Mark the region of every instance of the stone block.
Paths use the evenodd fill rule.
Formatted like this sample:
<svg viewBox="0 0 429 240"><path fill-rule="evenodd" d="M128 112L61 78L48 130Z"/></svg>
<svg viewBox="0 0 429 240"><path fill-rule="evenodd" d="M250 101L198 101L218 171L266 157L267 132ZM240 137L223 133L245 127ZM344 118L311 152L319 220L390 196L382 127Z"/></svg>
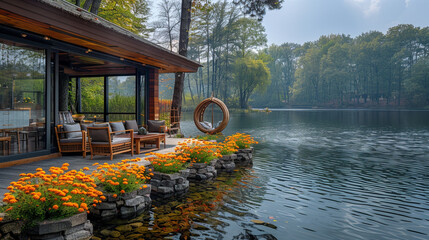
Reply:
<svg viewBox="0 0 429 240"><path fill-rule="evenodd" d="M184 183L175 185L174 188L176 192L180 192L185 191L188 187L189 189L189 181L188 184L186 184Z"/></svg>
<svg viewBox="0 0 429 240"><path fill-rule="evenodd" d="M174 192L174 188L172 187L167 187L161 186L163 187L158 187L158 191L156 192L163 194L172 193Z"/></svg>
<svg viewBox="0 0 429 240"><path fill-rule="evenodd" d="M116 209L108 210L103 210L101 213L101 217L103 218L115 216L117 215L117 209L115 208Z"/></svg>
<svg viewBox="0 0 429 240"><path fill-rule="evenodd" d="M207 169L208 172L212 172L217 171L214 169L216 168L212 166L208 166Z"/></svg>
<svg viewBox="0 0 429 240"><path fill-rule="evenodd" d="M135 198L137 195L137 191L131 191L133 192L128 192L121 195L121 199L127 200L130 199Z"/></svg>
<svg viewBox="0 0 429 240"><path fill-rule="evenodd" d="M128 207L124 206L120 208L121 215L124 216L128 216L134 214L136 212L136 208L134 206L132 207Z"/></svg>
<svg viewBox="0 0 429 240"><path fill-rule="evenodd" d="M88 231L92 234L93 234L93 227L92 223L88 220L87 221L84 225L84 229Z"/></svg>
<svg viewBox="0 0 429 240"><path fill-rule="evenodd" d="M139 189L137 193L138 195L143 196L150 194L151 190L151 184L144 184L148 187L144 188L142 186L142 189Z"/></svg>
<svg viewBox="0 0 429 240"><path fill-rule="evenodd" d="M124 205L125 201L123 200L119 200L117 201L116 202L116 207L118 208Z"/></svg>
<svg viewBox="0 0 429 240"><path fill-rule="evenodd" d="M147 206L149 206L149 204L143 203L137 206L136 207L136 212L142 211L142 210L146 209Z"/></svg>
<svg viewBox="0 0 429 240"><path fill-rule="evenodd" d="M199 169L207 167L207 164L205 163L193 163L190 168L193 169L191 168Z"/></svg>
<svg viewBox="0 0 429 240"><path fill-rule="evenodd" d="M101 210L109 210L116 209L116 201L114 202L102 202L98 204L97 204L95 208Z"/></svg>
<svg viewBox="0 0 429 240"><path fill-rule="evenodd" d="M84 230L84 227L86 223L82 224L81 224L70 228L66 230L65 230L64 234L67 235L83 230Z"/></svg>
<svg viewBox="0 0 429 240"><path fill-rule="evenodd" d="M151 179L150 183L151 183L152 186L156 187L160 186L161 182L161 180L155 179Z"/></svg>
<svg viewBox="0 0 429 240"><path fill-rule="evenodd" d="M180 174L179 173L176 173L172 174L164 174L163 176L163 180L175 180L180 177Z"/></svg>
<svg viewBox="0 0 429 240"><path fill-rule="evenodd" d="M185 170L181 170L179 171L182 177L186 179L189 175L190 171L189 169L183 169Z"/></svg>
<svg viewBox="0 0 429 240"><path fill-rule="evenodd" d="M125 204L124 205L128 207L134 207L142 203L144 203L145 199L143 196L138 196L134 197L135 198L125 200Z"/></svg>
<svg viewBox="0 0 429 240"><path fill-rule="evenodd" d="M0 227L0 231L5 234L10 232L14 234L15 235L19 235L21 232L22 226L23 228L24 223L20 221L12 221L14 222L9 222L4 224L1 226Z"/></svg>
<svg viewBox="0 0 429 240"><path fill-rule="evenodd" d="M91 237L92 235L89 231L85 230L83 230L67 235L65 235L64 239L67 240L76 240L87 239Z"/></svg>
<svg viewBox="0 0 429 240"><path fill-rule="evenodd" d="M85 223L87 219L87 214L85 213L80 213L64 219L58 220L47 220L43 221L38 224L31 230L30 234L34 232L35 234L40 235L58 232L60 232L75 226L81 224Z"/></svg>
<svg viewBox="0 0 429 240"><path fill-rule="evenodd" d="M176 180L163 180L162 179L161 184L160 186L167 187L174 187L174 186L176 182Z"/></svg>
<svg viewBox="0 0 429 240"><path fill-rule="evenodd" d="M191 168L193 169L189 169L189 173L192 174L193 174L197 173L197 169Z"/></svg>
<svg viewBox="0 0 429 240"><path fill-rule="evenodd" d="M201 181L207 180L207 176L204 174L197 174L195 178L196 180Z"/></svg>
<svg viewBox="0 0 429 240"><path fill-rule="evenodd" d="M197 174L195 173L193 173L189 175L188 178L191 179L195 179Z"/></svg>
<svg viewBox="0 0 429 240"><path fill-rule="evenodd" d="M208 172L207 168L200 168L202 169L198 169L197 173L200 174L204 174Z"/></svg>
<svg viewBox="0 0 429 240"><path fill-rule="evenodd" d="M154 172L154 174L151 178L151 182L153 179L158 180L162 180L163 176L162 178L162 173L156 172Z"/></svg>
<svg viewBox="0 0 429 240"><path fill-rule="evenodd" d="M158 187L157 186L153 186L152 184L151 190L151 194L153 192L157 192L158 191Z"/></svg>
<svg viewBox="0 0 429 240"><path fill-rule="evenodd" d="M181 178L176 179L176 184L182 184L184 182L184 178L183 177L179 177Z"/></svg>
<svg viewBox="0 0 429 240"><path fill-rule="evenodd" d="M207 179L211 179L214 178L214 174L210 172L208 172L207 174L206 172Z"/></svg>

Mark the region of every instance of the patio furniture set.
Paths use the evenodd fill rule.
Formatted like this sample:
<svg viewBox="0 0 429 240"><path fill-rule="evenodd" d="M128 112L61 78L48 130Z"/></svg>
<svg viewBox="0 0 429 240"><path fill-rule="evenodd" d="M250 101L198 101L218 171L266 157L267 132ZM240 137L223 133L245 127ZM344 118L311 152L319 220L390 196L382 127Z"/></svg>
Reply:
<svg viewBox="0 0 429 240"><path fill-rule="evenodd" d="M99 123L83 124L71 122L62 124L55 127L55 132L60 153L73 152L81 152L85 159L87 152L90 152L92 160L94 155L110 156L111 161L114 155L129 152L132 157L134 153L139 154L160 149L161 141L166 148L165 135L165 122L158 120L148 120L147 131L149 132L145 135L138 135L139 126L135 120Z"/></svg>

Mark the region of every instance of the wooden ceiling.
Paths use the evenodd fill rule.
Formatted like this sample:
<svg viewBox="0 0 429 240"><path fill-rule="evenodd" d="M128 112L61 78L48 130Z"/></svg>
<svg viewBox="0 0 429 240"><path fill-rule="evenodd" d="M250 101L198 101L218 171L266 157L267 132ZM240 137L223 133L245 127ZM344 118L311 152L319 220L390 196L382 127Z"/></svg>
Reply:
<svg viewBox="0 0 429 240"><path fill-rule="evenodd" d="M159 69L160 73L187 72L196 72L200 65L197 63L145 40L138 36L80 8L67 2L59 0L55 1L50 0L2 0L0 3L0 24L20 29L48 37L49 39L53 39L89 49L95 51L107 54L139 63L145 66L151 66ZM113 65L110 67L123 67ZM81 55L80 61L84 60ZM76 72L80 70L71 69Z"/></svg>

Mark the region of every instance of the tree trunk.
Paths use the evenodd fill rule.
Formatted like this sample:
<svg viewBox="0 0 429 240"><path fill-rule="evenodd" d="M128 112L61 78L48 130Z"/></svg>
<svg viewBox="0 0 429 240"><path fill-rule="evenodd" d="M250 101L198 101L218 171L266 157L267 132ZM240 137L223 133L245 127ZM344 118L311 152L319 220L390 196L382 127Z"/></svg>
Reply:
<svg viewBox="0 0 429 240"><path fill-rule="evenodd" d="M86 0L85 3L84 3L82 8L86 10L89 10L92 4L93 0Z"/></svg>
<svg viewBox="0 0 429 240"><path fill-rule="evenodd" d="M90 12L97 15L98 13L99 8L101 3L101 0L93 0L92 3L91 10Z"/></svg>
<svg viewBox="0 0 429 240"><path fill-rule="evenodd" d="M181 19L180 29L179 44L179 54L186 57L187 53L189 37L189 33L191 20L191 12L192 0L182 0ZM172 108L170 116L174 116L173 109L177 109L178 116L181 116L182 95L184 88L184 73L180 72L175 74L175 81L174 90L171 108Z"/></svg>

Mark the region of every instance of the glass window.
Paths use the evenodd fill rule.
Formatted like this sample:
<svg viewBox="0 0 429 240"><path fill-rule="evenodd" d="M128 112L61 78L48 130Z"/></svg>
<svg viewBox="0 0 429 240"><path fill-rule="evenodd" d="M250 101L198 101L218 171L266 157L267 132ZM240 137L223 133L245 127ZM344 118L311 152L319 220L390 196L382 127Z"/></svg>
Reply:
<svg viewBox="0 0 429 240"><path fill-rule="evenodd" d="M110 121L129 120L135 119L136 105L136 79L134 75L132 76L108 76L109 96L109 102L108 106L109 118Z"/></svg>
<svg viewBox="0 0 429 240"><path fill-rule="evenodd" d="M0 147L3 155L10 155L46 149L46 134L45 121L46 113L45 98L46 58L45 51L20 44L0 40L0 143Z"/></svg>
<svg viewBox="0 0 429 240"><path fill-rule="evenodd" d="M81 112L87 115L89 115L84 113L90 113L90 115L84 119L99 121L104 121L104 77L80 77L81 89Z"/></svg>

